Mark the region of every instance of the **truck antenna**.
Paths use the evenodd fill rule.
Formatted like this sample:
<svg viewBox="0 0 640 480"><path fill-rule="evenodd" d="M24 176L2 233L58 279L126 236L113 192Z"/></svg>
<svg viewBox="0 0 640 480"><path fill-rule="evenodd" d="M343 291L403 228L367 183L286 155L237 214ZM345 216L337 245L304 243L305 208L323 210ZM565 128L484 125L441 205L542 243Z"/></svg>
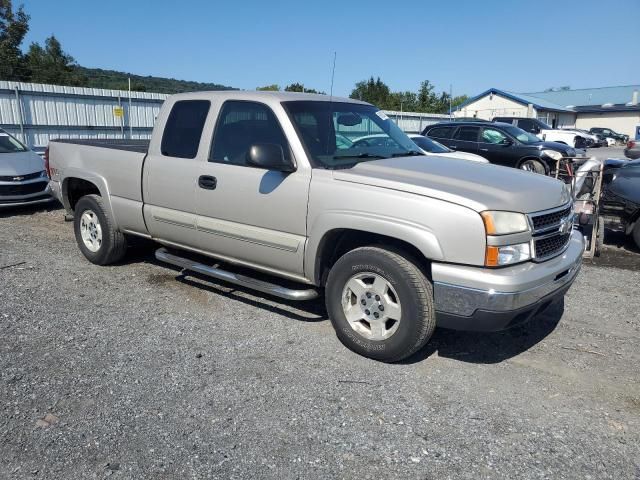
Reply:
<svg viewBox="0 0 640 480"><path fill-rule="evenodd" d="M334 81L335 73L335 69L337 53L338 52L334 51L334 55L333 62L331 78L330 97L332 100Z"/></svg>

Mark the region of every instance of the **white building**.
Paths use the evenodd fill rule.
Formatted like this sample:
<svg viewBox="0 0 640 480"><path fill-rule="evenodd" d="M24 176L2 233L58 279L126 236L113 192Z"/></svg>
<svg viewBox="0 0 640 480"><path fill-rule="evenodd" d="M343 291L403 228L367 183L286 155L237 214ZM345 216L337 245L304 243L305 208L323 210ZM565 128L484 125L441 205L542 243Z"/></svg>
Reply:
<svg viewBox="0 0 640 480"><path fill-rule="evenodd" d="M472 117L490 120L499 116L536 117L555 128L564 127L573 127L587 129L594 127L609 128L619 133L627 134L631 139L635 135L636 127L640 125L640 106L639 99L640 85L525 93L516 93L492 88L472 98L460 105L454 113L455 117Z"/></svg>

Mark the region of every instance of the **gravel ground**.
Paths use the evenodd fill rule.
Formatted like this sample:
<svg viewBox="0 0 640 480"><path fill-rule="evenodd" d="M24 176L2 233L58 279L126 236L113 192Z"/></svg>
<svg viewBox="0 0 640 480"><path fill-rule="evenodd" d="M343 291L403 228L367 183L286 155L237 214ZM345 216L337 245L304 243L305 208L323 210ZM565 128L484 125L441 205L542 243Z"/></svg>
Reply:
<svg viewBox="0 0 640 480"><path fill-rule="evenodd" d="M597 264L586 264L566 300L525 327L494 334L471 334L438 330L429 345L410 360L396 366L377 363L351 353L337 341L320 301L299 306L187 277L154 261L148 248L135 249L121 266L95 267L83 259L74 242L71 224L63 222L61 210L22 210L0 221L0 478L84 479L89 478L239 478L565 479L640 479L640 295L640 256L618 238Z"/></svg>

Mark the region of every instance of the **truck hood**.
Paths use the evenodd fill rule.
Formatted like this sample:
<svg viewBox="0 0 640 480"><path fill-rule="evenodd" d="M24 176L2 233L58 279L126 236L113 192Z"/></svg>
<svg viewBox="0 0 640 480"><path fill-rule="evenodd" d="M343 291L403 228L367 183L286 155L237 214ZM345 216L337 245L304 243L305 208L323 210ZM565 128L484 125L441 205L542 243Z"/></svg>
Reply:
<svg viewBox="0 0 640 480"><path fill-rule="evenodd" d="M479 212L486 210L503 210L527 213L553 208L566 204L571 199L569 191L562 182L548 177L507 167L473 162L455 162L448 158L433 155L428 157L421 156L396 158L362 162L347 170L334 170L333 175L335 180L396 190L430 197L465 206Z"/></svg>
<svg viewBox="0 0 640 480"><path fill-rule="evenodd" d="M26 152L4 153L0 153L0 176L19 176L39 172L44 170L44 160L32 151L24 151Z"/></svg>

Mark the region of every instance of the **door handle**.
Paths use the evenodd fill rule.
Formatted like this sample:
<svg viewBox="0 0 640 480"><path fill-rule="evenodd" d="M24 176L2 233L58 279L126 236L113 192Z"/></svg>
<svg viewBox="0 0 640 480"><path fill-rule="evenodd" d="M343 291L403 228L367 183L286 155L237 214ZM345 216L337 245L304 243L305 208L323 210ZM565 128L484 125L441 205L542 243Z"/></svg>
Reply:
<svg viewBox="0 0 640 480"><path fill-rule="evenodd" d="M203 189L212 190L216 189L217 185L217 181L216 177L205 175L198 177L198 186Z"/></svg>
<svg viewBox="0 0 640 480"><path fill-rule="evenodd" d="M488 152L488 149L486 148L480 148L479 150L481 151Z"/></svg>
<svg viewBox="0 0 640 480"><path fill-rule="evenodd" d="M453 150L456 150L457 148L457 146L449 146L447 147Z"/></svg>

